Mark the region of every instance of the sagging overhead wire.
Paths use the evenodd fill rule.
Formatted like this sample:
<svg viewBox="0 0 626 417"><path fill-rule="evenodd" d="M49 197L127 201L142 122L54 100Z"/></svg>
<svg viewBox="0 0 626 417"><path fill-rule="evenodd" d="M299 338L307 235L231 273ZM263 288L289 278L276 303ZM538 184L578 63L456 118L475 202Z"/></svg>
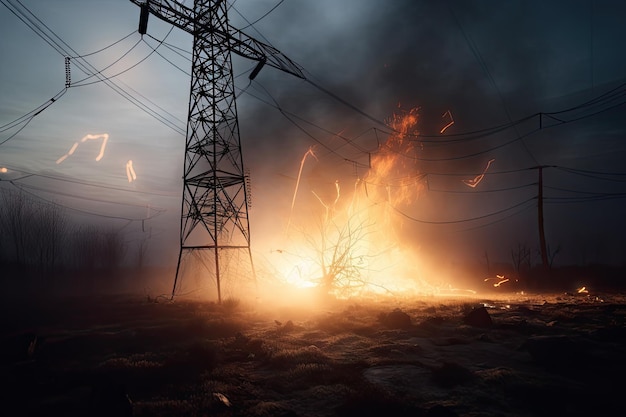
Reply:
<svg viewBox="0 0 626 417"><path fill-rule="evenodd" d="M316 137L305 129L298 123L293 119L300 119L300 117L294 114L283 109L277 101L261 83L255 80L254 85L258 85L270 98L273 102L273 104L251 93L247 92L250 96L278 110L286 119L307 136L319 144L329 152L338 156L345 160L349 159L339 154L336 150L332 148ZM317 127L318 126L310 122L305 122Z"/></svg>
<svg viewBox="0 0 626 417"><path fill-rule="evenodd" d="M502 188L494 189L483 189L461 190L447 190L432 188L428 183L428 191L444 193L457 194L473 194L503 192L521 189L531 187L536 187L538 182L534 182L521 185Z"/></svg>
<svg viewBox="0 0 626 417"><path fill-rule="evenodd" d="M541 129L555 126L556 125L543 126L542 116L553 118L557 115L578 109L583 109L593 105L597 107L607 104L608 100L614 100L621 95L619 87L609 92L605 93L596 98L574 107L555 112L545 113L537 113L515 120L508 116L509 122L484 129L453 134L448 134L444 136L423 134L415 135L410 134L406 136L413 136L423 143L432 143L441 144L463 142L485 138L512 128L515 129L516 137L504 143L476 152L449 158L419 159L425 161L445 161L469 158L484 154L524 139ZM314 87L384 128L383 132L387 134L393 133L394 129L384 122L372 116L343 98L313 81L309 73L305 80ZM327 133L333 133L283 108L276 103L275 107L285 116L289 115L290 122L295 124L293 117L303 122L310 124ZM517 133L516 126L536 118L540 127L525 134ZM559 123L569 123L583 118L590 117L600 112L606 111L625 103L623 102L600 110L590 115L585 115L568 120L558 120ZM358 146L355 142L342 136L346 144L351 144L362 153L370 153L366 149ZM162 55L160 56L186 74L188 73L181 69ZM248 20L235 9L237 13L241 15L243 19ZM267 38L260 34L268 43ZM319 143L318 138L313 139ZM331 152L337 153L332 150L327 147ZM307 131L307 136L312 136ZM302 126L297 127L302 130Z"/></svg>
<svg viewBox="0 0 626 417"><path fill-rule="evenodd" d="M68 90L65 88L60 90L57 94L41 105L22 116L10 122L0 126L0 132L4 132L22 124L23 124L19 129L7 138L1 141L0 142L0 146L7 142L13 138L25 128L34 118L60 99L66 92Z"/></svg>
<svg viewBox="0 0 626 417"><path fill-rule="evenodd" d="M141 208L146 208L145 204L126 203L117 201L113 201L100 198L83 196L66 192L61 192L57 190L51 190L50 188L42 187L30 184L21 183L17 183L14 181L9 182L21 190L28 189L45 193L51 193L57 196L62 196L80 200L101 203L130 207ZM150 209L158 213L165 212L166 209L150 205Z"/></svg>
<svg viewBox="0 0 626 417"><path fill-rule="evenodd" d="M127 68L112 75L107 75L105 79L109 80L125 73L136 67L148 59L153 53L157 53L157 54L165 59L157 50L161 46L162 40L156 48L150 45L141 37L131 48L117 59L107 66L100 70L95 74L90 75L83 79L71 85L75 87L84 86L94 84L102 81L101 80L85 83L85 81L98 75L99 74L103 74L106 70L110 68L119 62L133 50L139 43L143 42L151 48L151 52L143 58L134 64ZM164 40L170 35L174 28L173 25L165 36Z"/></svg>
<svg viewBox="0 0 626 417"><path fill-rule="evenodd" d="M167 210L162 209L158 211L153 215L138 218L134 218L123 216L118 216L105 214L101 213L97 213L64 205L52 200L41 197L41 196L31 192L26 189L20 184L16 184L10 181L11 185L12 185L22 192L31 196L37 199L61 208L80 213L103 218L120 220L133 221L142 221L154 219Z"/></svg>
<svg viewBox="0 0 626 417"><path fill-rule="evenodd" d="M626 173L608 172L585 170L558 166L554 167L564 172L586 177L605 181L618 182L626 182Z"/></svg>
<svg viewBox="0 0 626 417"><path fill-rule="evenodd" d="M179 66L166 57L161 53L154 47L144 39L143 38L143 42L163 59L168 63L178 70L184 74L191 77L191 73L187 70L183 69ZM158 44L160 45L165 45L163 41L150 36L150 38L160 43ZM191 63L191 59L190 59L186 57L182 57L186 59L188 59ZM171 51L171 48L167 48L170 49Z"/></svg>
<svg viewBox="0 0 626 417"><path fill-rule="evenodd" d="M183 136L186 134L186 130L180 127L175 123L138 99L121 87L113 80L103 76L99 71L77 52L25 6L18 0L0 0L0 2L56 51L64 57L77 57L72 61L76 67L82 71L87 75L91 75L96 77L108 87L135 106L171 129Z"/></svg>
<svg viewBox="0 0 626 417"><path fill-rule="evenodd" d="M266 17L270 14L282 4L285 0L280 0L280 1L264 14L252 22L248 22L248 25L240 29L240 30L244 30L254 25ZM233 4L234 6L234 1Z"/></svg>
<svg viewBox="0 0 626 417"><path fill-rule="evenodd" d="M470 36L463 27L460 21L454 12L453 8L448 4L449 9L454 19L469 47L477 61L485 73L488 79L494 88L500 100L503 109L509 123L512 123L512 118L505 100L500 89L491 73L478 48ZM528 147L523 139L524 137L519 135L519 132L513 127L515 133L518 137L518 141L521 143L523 148L530 157L532 161L536 164L538 163L535 157Z"/></svg>
<svg viewBox="0 0 626 417"><path fill-rule="evenodd" d="M479 225L467 228L456 230L456 232L466 232L485 228L490 226L504 221L525 211L534 206L534 204L530 204L528 203L533 202L532 198L531 200L527 200L527 203L521 205L516 209L512 210L505 216L489 222Z"/></svg>
<svg viewBox="0 0 626 417"><path fill-rule="evenodd" d="M34 177L44 178L58 181L71 183L85 186L118 191L140 194L170 197L175 197L172 194L144 191L113 186L105 184L91 182L73 178L56 176L48 174L36 173L30 172L26 170L16 168L9 166L4 166L13 172L18 172L24 174L21 177L12 179L11 181L15 182L23 180L27 178Z"/></svg>
<svg viewBox="0 0 626 417"><path fill-rule="evenodd" d="M487 214L474 217L462 219L441 221L429 221L418 219L414 217L410 216L397 208L391 205L390 206L393 210L402 216L410 220L418 223L439 225L465 223L483 219L495 216L513 210L522 206L534 200L536 200L536 196L530 198L516 204L512 206Z"/></svg>
<svg viewBox="0 0 626 417"><path fill-rule="evenodd" d="M85 86L97 83L103 80L99 80L90 82L86 82L86 81L99 75L104 75L103 72L110 68L119 62L141 43L141 39L139 39L132 47L118 58L108 65L94 73L72 84L73 87ZM118 76L126 72L135 67L149 57L151 53L137 63L124 70L117 73L113 75L107 75L105 78L109 80Z"/></svg>
<svg viewBox="0 0 626 417"><path fill-rule="evenodd" d="M68 58L73 59L83 58L95 55L104 51L118 44L132 36L136 34L136 30L132 30L129 34L114 42L98 50L88 53L77 56L71 56Z"/></svg>
<svg viewBox="0 0 626 417"><path fill-rule="evenodd" d="M544 202L548 204L559 204L582 203L594 202L626 198L626 193L603 193L605 194L583 197L544 197Z"/></svg>

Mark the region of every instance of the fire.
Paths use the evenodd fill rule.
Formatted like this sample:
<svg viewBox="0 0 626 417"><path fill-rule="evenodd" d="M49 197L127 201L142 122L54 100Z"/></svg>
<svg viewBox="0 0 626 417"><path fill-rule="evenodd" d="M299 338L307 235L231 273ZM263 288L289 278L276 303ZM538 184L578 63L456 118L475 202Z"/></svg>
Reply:
<svg viewBox="0 0 626 417"><path fill-rule="evenodd" d="M305 161L310 157L317 158L312 149L308 149L301 159L290 208L287 232L284 237L283 248L273 252L280 265L281 274L286 282L298 288L316 287L340 297L370 294L434 294L440 292L442 286L428 283L422 278L428 267L417 258L415 249L403 247L401 242L402 218L395 212L399 208L405 208L416 201L424 187L418 164L417 134L418 108L394 115L387 121L393 132L370 156L370 166L366 174L354 181L354 186L343 187L340 178L334 181L334 192L330 194L329 183L315 186L327 188L311 190L309 194L317 204L307 204L305 209L313 211L314 215L293 216L298 212L298 194L301 183Z"/></svg>
<svg viewBox="0 0 626 417"><path fill-rule="evenodd" d="M415 141L407 140L407 135L416 136L415 128L418 121L418 109L414 108L402 115L394 115L388 122L395 133L389 136L386 142L378 148L378 152L371 156L370 163L370 168L364 180L367 187L367 194L373 202L385 201L393 207L412 203L417 197L423 186L420 181L422 177L417 166L417 151L414 145Z"/></svg>
<svg viewBox="0 0 626 417"><path fill-rule="evenodd" d="M0 173L7 173L8 171L9 170L5 167L0 167Z"/></svg>
<svg viewBox="0 0 626 417"><path fill-rule="evenodd" d="M78 147L80 143L84 143L88 140L93 140L102 139L99 153L94 160L99 161L103 158L109 136L106 132L102 134L88 134L83 137L79 142L75 142L67 153L59 158L56 162L57 165L61 163L75 152Z"/></svg>

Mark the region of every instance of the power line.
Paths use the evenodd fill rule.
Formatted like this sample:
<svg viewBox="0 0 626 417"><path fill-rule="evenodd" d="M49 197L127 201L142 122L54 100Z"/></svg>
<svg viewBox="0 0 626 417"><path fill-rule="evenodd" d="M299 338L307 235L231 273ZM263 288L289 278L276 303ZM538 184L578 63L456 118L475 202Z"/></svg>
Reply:
<svg viewBox="0 0 626 417"><path fill-rule="evenodd" d="M512 118L500 89L492 75L478 48L469 35L464 29L460 21L455 14L451 6L449 6L450 11L454 19L474 56L485 73L487 77L497 93L509 123L512 123ZM515 127L514 130L518 138L524 149L531 158L534 163L538 165L538 163L535 157L529 149L523 139L523 136L520 136Z"/></svg>
<svg viewBox="0 0 626 417"><path fill-rule="evenodd" d="M500 218L496 220L480 225L468 228L457 230L457 232L464 232L481 229L485 228L490 226L504 221L525 211L529 208L533 206L533 205L526 204L526 206L523 205L519 206L519 209L513 211L506 216ZM527 203L533 201L532 200L527 200Z"/></svg>
<svg viewBox="0 0 626 417"><path fill-rule="evenodd" d="M48 44L60 54L65 57L73 56L80 57L73 61L76 66L87 75L91 75L96 77L115 92L146 113L171 129L184 136L187 133L170 120L145 104L122 88L112 80L104 76L84 58L81 58L79 54L25 6L19 0L15 0L21 6L23 10L10 3L11 0L0 0L7 8ZM13 9L6 3L8 2L13 8ZM46 29L47 33L42 28Z"/></svg>
<svg viewBox="0 0 626 417"><path fill-rule="evenodd" d="M151 45L144 39L143 42L155 52L163 59L168 63L177 69L184 74L191 77L191 73L183 69L177 65L167 58ZM151 38L156 40L161 43L159 44L163 44L163 41L160 41L155 38L150 36ZM189 61L191 62L190 58Z"/></svg>
<svg viewBox="0 0 626 417"><path fill-rule="evenodd" d="M456 194L466 194L487 193L502 192L516 190L533 186L535 186L538 184L536 182L515 186L510 187L495 189L489 189L485 190L483 189L461 190L449 190L435 189L428 186L428 191Z"/></svg>
<svg viewBox="0 0 626 417"><path fill-rule="evenodd" d="M97 71L97 73L92 74L76 82L72 83L72 87L76 87L89 85L101 82L101 80L89 82L85 82L85 81L98 75L102 75L104 71L110 68L119 62L125 57L136 47L142 42L140 38L128 51L123 54L117 59L112 62L112 63ZM115 74L106 76L106 79L110 80L124 73L137 66L151 55L151 53L135 64L126 69Z"/></svg>
<svg viewBox="0 0 626 417"><path fill-rule="evenodd" d="M10 181L19 181L31 177L37 177L76 184L92 187L104 189L150 195L169 197L173 197L173 195L169 194L153 192L122 188L99 183L95 183L73 178L69 178L59 177L47 174L35 173L29 172L22 169L16 169L9 166L4 166L12 171L24 173L25 175L19 178Z"/></svg>
<svg viewBox="0 0 626 417"><path fill-rule="evenodd" d="M248 22L248 25L240 29L240 30L244 30L252 26L260 21L266 17L270 14L284 2L284 0L281 0L268 11L260 17L256 19L256 20L252 22ZM234 6L234 1L233 4Z"/></svg>
<svg viewBox="0 0 626 417"><path fill-rule="evenodd" d="M68 58L72 58L70 59L84 58L90 56L95 55L108 49L118 44L137 33L135 29L127 35L117 41L114 42L98 50L78 56L72 56Z"/></svg>
<svg viewBox="0 0 626 417"><path fill-rule="evenodd" d="M545 197L544 200L548 203L554 204L573 203L581 203L602 201L609 200L626 198L626 193L604 193L604 194L585 197Z"/></svg>
<svg viewBox="0 0 626 417"><path fill-rule="evenodd" d="M29 184L19 183L20 190L25 188L37 191L48 193L52 193L56 196L61 196L83 200L87 201L103 203L124 206L141 208L145 208L146 204L125 203L117 201L113 201L99 198L83 196L60 191ZM157 212L163 212L167 210L165 209L150 205L150 209L151 209ZM13 180L12 184L15 185Z"/></svg>
<svg viewBox="0 0 626 417"><path fill-rule="evenodd" d="M418 223L429 224L435 224L439 225L444 224L450 224L463 223L470 222L495 216L509 211L519 207L527 203L536 199L538 197L532 197L528 199L507 208L498 211L483 215L470 218L460 219L456 220L438 221L429 221L418 219L407 214L398 209L390 204L391 208L399 214L406 218L410 220Z"/></svg>
<svg viewBox="0 0 626 417"><path fill-rule="evenodd" d="M13 121L6 124L0 127L0 132L3 132L17 126L22 123L25 123L18 130L7 138L0 142L0 146L7 142L13 138L18 134L38 115L48 108L65 94L68 88L65 88L60 91L53 97L46 102L39 106L35 109Z"/></svg>
<svg viewBox="0 0 626 417"><path fill-rule="evenodd" d="M577 169L558 166L554 167L561 171L577 175L586 177L605 181L618 182L626 182L626 173L606 172ZM608 178L610 177L619 177L617 178Z"/></svg>
<svg viewBox="0 0 626 417"><path fill-rule="evenodd" d="M9 181L12 185L22 192L23 192L33 197L46 202L46 203L72 211L93 216L104 218L120 220L135 221L143 221L152 219L159 216L163 212L158 212L154 215L140 218L133 218L122 216L118 216L96 213L90 211L79 209L61 204L55 201L48 199L42 197L36 194L24 189L20 184L16 184L11 181Z"/></svg>

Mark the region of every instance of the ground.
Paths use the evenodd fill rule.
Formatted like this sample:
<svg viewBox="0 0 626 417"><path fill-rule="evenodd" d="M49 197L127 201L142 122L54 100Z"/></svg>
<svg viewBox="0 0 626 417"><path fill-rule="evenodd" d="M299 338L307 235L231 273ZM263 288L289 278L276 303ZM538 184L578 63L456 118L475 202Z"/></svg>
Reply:
<svg viewBox="0 0 626 417"><path fill-rule="evenodd" d="M626 415L621 382L626 368L626 297L616 293L560 293L546 294L503 293L489 296L469 295L334 301L313 305L282 305L271 300L251 302L227 298L222 304L181 299L168 300L128 294L93 296L14 296L2 303L2 336L3 414L14 416L302 416L553 416Z"/></svg>

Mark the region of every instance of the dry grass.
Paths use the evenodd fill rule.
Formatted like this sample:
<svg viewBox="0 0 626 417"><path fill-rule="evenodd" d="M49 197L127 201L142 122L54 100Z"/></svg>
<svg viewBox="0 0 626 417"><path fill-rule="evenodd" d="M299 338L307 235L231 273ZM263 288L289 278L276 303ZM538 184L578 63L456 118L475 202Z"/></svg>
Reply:
<svg viewBox="0 0 626 417"><path fill-rule="evenodd" d="M610 376L626 370L625 301L617 296L609 299L541 297L499 300L461 299L421 299L370 303L343 302L308 311L287 308L261 309L233 298L221 305L180 300L169 303L151 303L140 297L108 297L41 300L37 303L6 303L0 313L13 319L3 327L2 370L11 383L8 403L17 408L11 415L49 415L54 412L70 416L91 414L96 387L118 387L132 399L133 416L352 416L396 415L400 416L543 415L547 413L578 415L622 412L616 387L608 382ZM586 366L569 363L559 369L551 369L535 359L523 345L532 337L562 335L581 341L579 347L593 363ZM490 305L489 311L494 323L491 328L475 328L464 323L463 316L477 306ZM383 319L396 310L409 316L410 324L393 327ZM573 394L587 400L576 407L567 405ZM120 390L106 389L105 396Z"/></svg>

